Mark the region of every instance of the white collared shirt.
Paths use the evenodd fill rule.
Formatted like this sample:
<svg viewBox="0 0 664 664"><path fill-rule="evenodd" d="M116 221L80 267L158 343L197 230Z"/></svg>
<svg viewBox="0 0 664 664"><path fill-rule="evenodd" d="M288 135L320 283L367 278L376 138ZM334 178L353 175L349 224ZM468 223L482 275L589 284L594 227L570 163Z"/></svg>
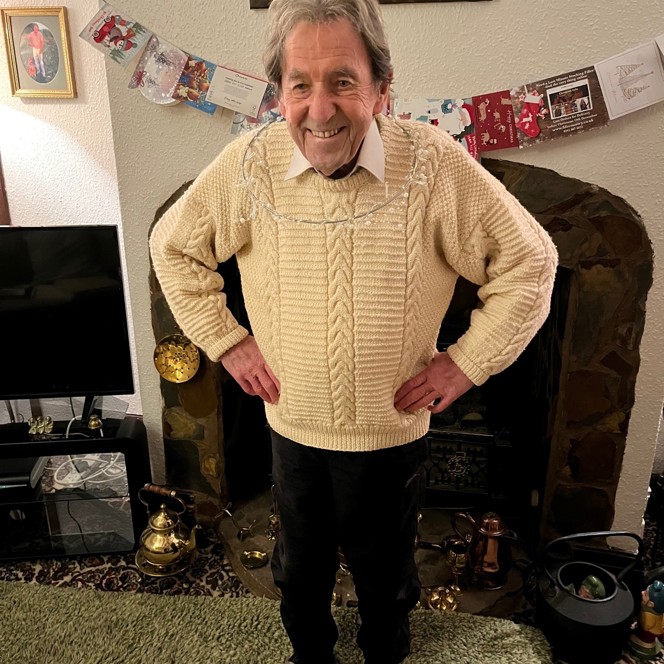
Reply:
<svg viewBox="0 0 664 664"><path fill-rule="evenodd" d="M354 173L358 168L362 167L369 171L380 181L384 183L385 173L385 160L383 143L375 119L374 119L369 128L360 148L357 160L353 170L341 179L345 179ZM299 148L295 145L291 162L284 179L287 180L295 178L310 168L314 168L302 153Z"/></svg>

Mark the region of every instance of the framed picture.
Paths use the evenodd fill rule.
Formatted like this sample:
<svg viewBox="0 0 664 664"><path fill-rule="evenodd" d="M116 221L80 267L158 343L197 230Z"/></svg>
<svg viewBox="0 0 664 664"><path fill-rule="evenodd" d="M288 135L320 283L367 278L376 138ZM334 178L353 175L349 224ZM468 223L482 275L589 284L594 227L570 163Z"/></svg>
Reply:
<svg viewBox="0 0 664 664"><path fill-rule="evenodd" d="M379 4L411 4L425 2L444 2L467 1L484 1L482 0L379 0ZM250 0L250 9L268 8L270 4L270 0Z"/></svg>
<svg viewBox="0 0 664 664"><path fill-rule="evenodd" d="M72 63L66 11L66 7L0 8L12 96L39 98L76 98L76 91Z"/></svg>

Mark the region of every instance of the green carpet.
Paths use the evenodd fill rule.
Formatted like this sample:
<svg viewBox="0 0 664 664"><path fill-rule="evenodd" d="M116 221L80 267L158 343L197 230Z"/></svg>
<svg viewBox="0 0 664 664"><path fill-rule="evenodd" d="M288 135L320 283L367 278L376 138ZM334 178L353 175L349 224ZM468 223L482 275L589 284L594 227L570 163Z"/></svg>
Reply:
<svg viewBox="0 0 664 664"><path fill-rule="evenodd" d="M281 625L277 601L267 599L152 595L75 589L15 582L0 582L0 659L1 663L43 664L283 664L291 652ZM501 619L463 614L417 610L412 613L412 653L406 664L550 664L552 660L547 642L537 629ZM362 656L355 644L357 617L355 609L335 609L340 635L336 651L340 664L362 664Z"/></svg>

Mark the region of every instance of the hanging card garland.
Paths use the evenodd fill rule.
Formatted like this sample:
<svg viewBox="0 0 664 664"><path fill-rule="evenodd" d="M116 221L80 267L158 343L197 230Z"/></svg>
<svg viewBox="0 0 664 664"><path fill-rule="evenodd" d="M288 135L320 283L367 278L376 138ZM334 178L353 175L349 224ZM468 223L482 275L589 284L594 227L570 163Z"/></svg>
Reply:
<svg viewBox="0 0 664 664"><path fill-rule="evenodd" d="M482 152L517 147L521 148L605 126L609 121L664 100L664 35L591 66L542 80L467 98L395 98L392 109L386 109L386 115L393 113L402 119L426 122L445 130L464 146L471 156L478 160ZM109 4L105 2L79 36L123 67L141 52L140 58L128 87L137 88L148 99L156 104L169 105L179 101L212 115L218 104L234 111L231 133L237 135L281 118L273 88L263 79L212 63L183 51L161 38Z"/></svg>

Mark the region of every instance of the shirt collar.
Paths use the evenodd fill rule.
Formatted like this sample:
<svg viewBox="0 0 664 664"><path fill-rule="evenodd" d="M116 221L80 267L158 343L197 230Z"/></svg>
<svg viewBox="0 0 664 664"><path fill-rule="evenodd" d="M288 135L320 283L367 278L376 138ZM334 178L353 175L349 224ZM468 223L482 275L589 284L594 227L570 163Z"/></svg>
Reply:
<svg viewBox="0 0 664 664"><path fill-rule="evenodd" d="M362 167L369 171L380 181L384 183L385 173L385 164L384 147L375 118L369 128L360 148L357 161L352 171L341 179L345 179L354 173L358 168ZM287 180L297 177L308 169L313 167L295 144L290 165L284 179Z"/></svg>

